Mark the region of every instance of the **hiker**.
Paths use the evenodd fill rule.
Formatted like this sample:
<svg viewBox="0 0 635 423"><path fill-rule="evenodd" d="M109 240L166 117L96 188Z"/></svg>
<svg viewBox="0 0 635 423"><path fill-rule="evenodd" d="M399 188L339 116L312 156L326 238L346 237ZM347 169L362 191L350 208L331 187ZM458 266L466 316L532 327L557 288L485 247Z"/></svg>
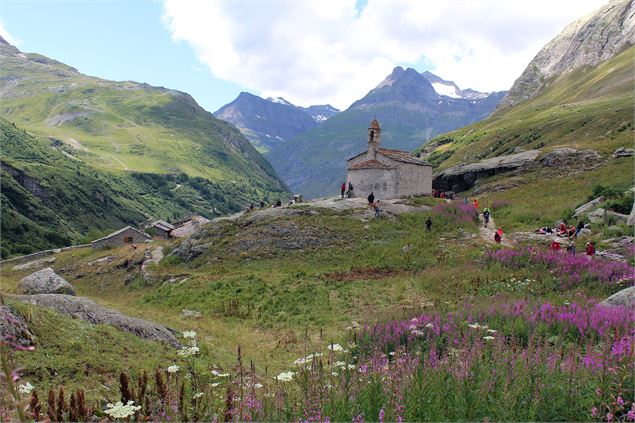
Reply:
<svg viewBox="0 0 635 423"><path fill-rule="evenodd" d="M440 196L440 198L444 199L445 197L445 192L443 191L441 191Z"/></svg>
<svg viewBox="0 0 635 423"><path fill-rule="evenodd" d="M572 240L567 246L566 250L568 254L575 255L576 253L576 246L574 242Z"/></svg>
<svg viewBox="0 0 635 423"><path fill-rule="evenodd" d="M502 240L502 235L497 230L494 235L494 239L496 243L501 244Z"/></svg>
<svg viewBox="0 0 635 423"><path fill-rule="evenodd" d="M567 230L567 225L566 221L562 221L559 226L559 231L560 235L564 236L566 234Z"/></svg>
<svg viewBox="0 0 635 423"><path fill-rule="evenodd" d="M135 251L137 250L137 245L134 243L132 243L131 246L132 250Z"/></svg>
<svg viewBox="0 0 635 423"><path fill-rule="evenodd" d="M479 206L478 198L477 200L476 197L473 201L473 205L476 210L478 210Z"/></svg>
<svg viewBox="0 0 635 423"><path fill-rule="evenodd" d="M436 198L437 197L437 193L436 189L433 189L432 192L433 198Z"/></svg>
<svg viewBox="0 0 635 423"><path fill-rule="evenodd" d="M466 196L464 199L464 204L467 205L468 203L468 199Z"/></svg>
<svg viewBox="0 0 635 423"><path fill-rule="evenodd" d="M353 196L353 189L354 189L352 184L349 180L347 195L348 198L352 198Z"/></svg>
<svg viewBox="0 0 635 423"><path fill-rule="evenodd" d="M262 210L265 206L265 202L261 200L260 203L260 207Z"/></svg>
<svg viewBox="0 0 635 423"><path fill-rule="evenodd" d="M575 226L573 225L571 225L568 230L567 233L568 237L571 238L575 237L577 231Z"/></svg>
<svg viewBox="0 0 635 423"><path fill-rule="evenodd" d="M575 236L577 237L581 230L584 229L584 223L581 219L578 224L576 229Z"/></svg>
<svg viewBox="0 0 635 423"><path fill-rule="evenodd" d="M371 192L367 198L369 206L373 204L374 203L375 197L372 191Z"/></svg>
<svg viewBox="0 0 635 423"><path fill-rule="evenodd" d="M375 213L374 217L376 218L380 218L381 209L380 208L380 200L377 200L373 205L373 206Z"/></svg>
<svg viewBox="0 0 635 423"><path fill-rule="evenodd" d="M560 243L558 239L556 238L555 237L550 245L549 249L554 252L558 252L560 249Z"/></svg>
<svg viewBox="0 0 635 423"><path fill-rule="evenodd" d="M343 182L341 185L341 197L343 200L346 190L346 182Z"/></svg>
<svg viewBox="0 0 635 423"><path fill-rule="evenodd" d="M429 216L425 222L426 229L427 231L431 231L432 223L432 221L430 217Z"/></svg>
<svg viewBox="0 0 635 423"><path fill-rule="evenodd" d="M487 227L489 222L490 214L489 210L490 209L486 208L483 213L484 228L485 227Z"/></svg>
<svg viewBox="0 0 635 423"><path fill-rule="evenodd" d="M277 199L277 200L274 207L281 207L282 204L280 199Z"/></svg>
<svg viewBox="0 0 635 423"><path fill-rule="evenodd" d="M587 242L585 250L587 256L592 257L596 252L593 241L589 242Z"/></svg>
<svg viewBox="0 0 635 423"><path fill-rule="evenodd" d="M496 232L501 236L501 239L503 235L503 231L502 228L499 227Z"/></svg>
<svg viewBox="0 0 635 423"><path fill-rule="evenodd" d="M250 204L249 209L250 211L254 210L255 207L253 202L251 203Z"/></svg>

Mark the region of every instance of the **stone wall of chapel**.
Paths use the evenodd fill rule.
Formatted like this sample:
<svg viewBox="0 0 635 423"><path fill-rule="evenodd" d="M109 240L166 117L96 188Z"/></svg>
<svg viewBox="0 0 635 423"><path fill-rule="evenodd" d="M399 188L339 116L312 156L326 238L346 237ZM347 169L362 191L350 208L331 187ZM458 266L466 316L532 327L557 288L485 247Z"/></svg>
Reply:
<svg viewBox="0 0 635 423"><path fill-rule="evenodd" d="M354 196L364 198L373 192L376 198L381 200L397 197L397 186L399 177L396 169L359 169L348 171L347 179L353 184L354 190Z"/></svg>
<svg viewBox="0 0 635 423"><path fill-rule="evenodd" d="M401 197L405 196L420 195L429 195L432 191L432 167L406 163L399 163L399 175L397 196Z"/></svg>

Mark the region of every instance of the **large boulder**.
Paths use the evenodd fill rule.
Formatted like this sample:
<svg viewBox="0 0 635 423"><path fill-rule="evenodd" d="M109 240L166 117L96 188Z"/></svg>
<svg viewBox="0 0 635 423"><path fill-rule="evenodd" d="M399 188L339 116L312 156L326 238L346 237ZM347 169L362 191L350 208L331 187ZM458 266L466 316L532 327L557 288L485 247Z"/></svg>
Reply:
<svg viewBox="0 0 635 423"><path fill-rule="evenodd" d="M606 213L605 209L601 208L599 208L587 214L587 216L590 222L595 223L599 223L603 222L605 217Z"/></svg>
<svg viewBox="0 0 635 423"><path fill-rule="evenodd" d="M601 155L596 151L591 149L579 150L567 147L562 147L560 148L556 148L546 153L540 158L539 162L542 166L549 167L565 167L574 166L578 167L581 165L600 162L602 159Z"/></svg>
<svg viewBox="0 0 635 423"><path fill-rule="evenodd" d="M632 208L632 209L627 219L627 225L631 226L635 225L635 201Z"/></svg>
<svg viewBox="0 0 635 423"><path fill-rule="evenodd" d="M474 163L462 164L448 168L436 175L433 184L435 188L446 190L451 190L457 192L464 191L472 187L478 179L513 170L532 164L540 154L540 150L530 150L520 153L500 156L479 161Z"/></svg>
<svg viewBox="0 0 635 423"><path fill-rule="evenodd" d="M606 306L617 306L632 307L635 303L635 287L631 286L614 294L603 301L599 304Z"/></svg>
<svg viewBox="0 0 635 423"><path fill-rule="evenodd" d="M73 286L63 278L55 273L52 268L46 268L28 275L19 281L18 288L21 293L29 295L40 294L60 294L75 295L75 290Z"/></svg>
<svg viewBox="0 0 635 423"><path fill-rule="evenodd" d="M4 305L0 305L0 341L5 342L14 347L27 347L32 346L34 337L29 330L27 323L24 318L15 312L11 307Z"/></svg>
<svg viewBox="0 0 635 423"><path fill-rule="evenodd" d="M633 149L627 149L624 147L620 147L615 150L613 154L613 158L630 157L634 155L635 155L635 150Z"/></svg>
<svg viewBox="0 0 635 423"><path fill-rule="evenodd" d="M20 264L13 267L13 270L16 271L28 270L43 266L48 264L49 265L55 261L57 257L46 257L48 258L39 259Z"/></svg>
<svg viewBox="0 0 635 423"><path fill-rule="evenodd" d="M600 203L604 202L604 198L605 197L601 196L589 202L588 202L581 206L575 209L573 217L578 217L598 207Z"/></svg>
<svg viewBox="0 0 635 423"><path fill-rule="evenodd" d="M105 324L114 326L122 330L144 339L166 343L174 347L179 347L180 345L174 334L174 331L163 326L141 319L127 316L122 314L117 311L105 308L86 298L60 294L38 294L36 295L20 295L11 297L23 302L53 309L60 313L68 315L88 322L94 324Z"/></svg>

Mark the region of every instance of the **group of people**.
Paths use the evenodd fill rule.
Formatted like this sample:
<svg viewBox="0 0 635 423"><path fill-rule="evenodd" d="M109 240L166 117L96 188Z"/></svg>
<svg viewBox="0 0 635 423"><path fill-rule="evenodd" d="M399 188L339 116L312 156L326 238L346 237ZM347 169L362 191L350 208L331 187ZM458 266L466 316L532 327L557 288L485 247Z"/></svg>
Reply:
<svg viewBox="0 0 635 423"><path fill-rule="evenodd" d="M571 239L577 237L581 230L584 229L585 225L583 221L579 221L577 227L573 225L568 225L566 221L563 220L558 226L557 228L543 227L539 228L534 232L541 234L554 234Z"/></svg>
<svg viewBox="0 0 635 423"><path fill-rule="evenodd" d="M433 189L432 192L433 197L436 198L440 198L445 199L445 198L449 199L453 199L454 195L454 193L450 191L451 192L447 192L439 190Z"/></svg>
<svg viewBox="0 0 635 423"><path fill-rule="evenodd" d="M375 218L380 218L381 211L380 206L380 200L375 198L374 194L371 190L371 192L367 198L369 207L374 210L375 214Z"/></svg>
<svg viewBox="0 0 635 423"><path fill-rule="evenodd" d="M347 198L353 198L354 188L351 182L349 180L348 185L348 191L346 182L341 183L341 199L345 198L345 194Z"/></svg>
<svg viewBox="0 0 635 423"><path fill-rule="evenodd" d="M280 199L277 199L277 200L269 206L273 208L282 206L282 203ZM251 211L255 210L256 206L253 202L247 207L246 206L246 211ZM265 202L261 200L259 204L259 208L263 210L266 206Z"/></svg>
<svg viewBox="0 0 635 423"><path fill-rule="evenodd" d="M594 256L596 252L595 247L593 241L590 241L585 244L585 251L586 255L590 257ZM562 249L561 248L560 240L558 238L554 238L549 247L549 251L558 252ZM567 244L566 249L567 253L575 255L576 253L576 246L574 240L570 240Z"/></svg>

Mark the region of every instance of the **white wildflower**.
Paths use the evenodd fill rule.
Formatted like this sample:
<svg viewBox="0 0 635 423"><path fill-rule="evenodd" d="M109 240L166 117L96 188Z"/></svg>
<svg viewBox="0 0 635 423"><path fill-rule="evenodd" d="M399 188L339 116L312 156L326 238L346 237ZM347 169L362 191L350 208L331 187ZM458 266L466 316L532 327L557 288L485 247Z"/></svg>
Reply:
<svg viewBox="0 0 635 423"><path fill-rule="evenodd" d="M331 344L333 345L329 345L327 348L332 351L338 351L342 352L344 350L342 346L338 344Z"/></svg>
<svg viewBox="0 0 635 423"><path fill-rule="evenodd" d="M486 340L492 340L496 338L492 336L491 336L484 336L483 339Z"/></svg>
<svg viewBox="0 0 635 423"><path fill-rule="evenodd" d="M417 326L413 324L412 324L407 328L410 330L416 330L417 328Z"/></svg>
<svg viewBox="0 0 635 423"><path fill-rule="evenodd" d="M195 331L187 331L183 332L183 337L186 338L195 338L197 334L196 333Z"/></svg>
<svg viewBox="0 0 635 423"><path fill-rule="evenodd" d="M277 376L276 377L277 380L283 382L291 381L293 378L294 372L290 371L288 372L283 372L281 373Z"/></svg>
<svg viewBox="0 0 635 423"><path fill-rule="evenodd" d="M473 329L479 329L482 327L478 324L480 323L475 323L473 324L468 324L468 328L469 327Z"/></svg>
<svg viewBox="0 0 635 423"><path fill-rule="evenodd" d="M357 367L353 364L350 364L346 367L350 370L354 369Z"/></svg>
<svg viewBox="0 0 635 423"><path fill-rule="evenodd" d="M359 326L358 322L354 321L351 322L351 327L356 329L360 327Z"/></svg>
<svg viewBox="0 0 635 423"><path fill-rule="evenodd" d="M338 375L338 373L336 372L332 372L331 375L335 377L339 376Z"/></svg>
<svg viewBox="0 0 635 423"><path fill-rule="evenodd" d="M414 329L416 330L412 330L411 332L413 335L420 336L424 335L424 332L420 331L422 330Z"/></svg>
<svg viewBox="0 0 635 423"><path fill-rule="evenodd" d="M192 396L192 399L198 399L204 396L204 393L202 392L198 392Z"/></svg>
<svg viewBox="0 0 635 423"><path fill-rule="evenodd" d="M487 332L490 333L494 334L497 333L497 330L491 329L487 329Z"/></svg>
<svg viewBox="0 0 635 423"><path fill-rule="evenodd" d="M179 366L175 364L173 365L172 365L167 368L167 372L170 373L175 373L179 371Z"/></svg>
<svg viewBox="0 0 635 423"><path fill-rule="evenodd" d="M263 387L263 385L259 383L255 383L257 384L254 384L254 388L258 389Z"/></svg>
<svg viewBox="0 0 635 423"><path fill-rule="evenodd" d="M226 378L230 376L230 374L228 373L219 373L217 376L221 378Z"/></svg>
<svg viewBox="0 0 635 423"><path fill-rule="evenodd" d="M429 329L435 328L434 327L434 325L432 323L428 323L424 326Z"/></svg>
<svg viewBox="0 0 635 423"><path fill-rule="evenodd" d="M346 365L346 363L342 361L338 361L334 363L333 362L333 367L345 367Z"/></svg>
<svg viewBox="0 0 635 423"><path fill-rule="evenodd" d="M217 382L218 383L212 383L211 386L212 387L214 388L219 386L221 384Z"/></svg>
<svg viewBox="0 0 635 423"><path fill-rule="evenodd" d="M107 404L105 414L108 414L111 418L116 419L124 419L134 415L137 411L141 409L141 406L135 406L134 401L130 400L125 406L121 401L114 404Z"/></svg>
<svg viewBox="0 0 635 423"><path fill-rule="evenodd" d="M31 393L33 391L34 387L30 382L26 382L25 384L20 384L18 387L18 389L19 393L27 395Z"/></svg>
<svg viewBox="0 0 635 423"><path fill-rule="evenodd" d="M178 351L177 353L179 356L186 357L198 354L200 350L199 348L195 346L190 346L192 347L185 347Z"/></svg>
<svg viewBox="0 0 635 423"><path fill-rule="evenodd" d="M393 351L389 352L390 357L391 356L394 356L396 354L394 353L396 352Z"/></svg>

